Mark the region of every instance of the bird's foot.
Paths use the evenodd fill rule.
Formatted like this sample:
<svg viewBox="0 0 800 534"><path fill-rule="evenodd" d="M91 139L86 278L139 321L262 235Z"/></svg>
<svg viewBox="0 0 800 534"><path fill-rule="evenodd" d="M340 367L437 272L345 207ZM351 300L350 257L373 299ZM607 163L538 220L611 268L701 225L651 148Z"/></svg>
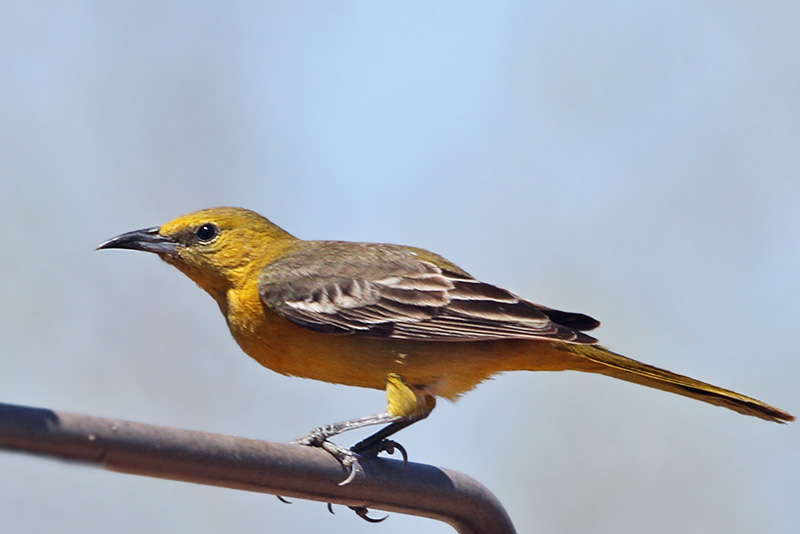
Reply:
<svg viewBox="0 0 800 534"><path fill-rule="evenodd" d="M349 484L355 477L357 473L361 469L357 453L351 450L338 445L328 440L326 436L318 429L316 429L308 435L292 442L294 444L321 448L338 460L348 473L347 477L339 483L339 487Z"/></svg>
<svg viewBox="0 0 800 534"><path fill-rule="evenodd" d="M402 454L404 467L408 464L408 454L404 447L398 443L389 439L371 440L367 439L358 443L349 450L328 440L323 429L317 428L306 436L292 442L294 444L321 448L337 459L348 472L347 477L339 483L339 487L349 484L362 469L359 459L359 455L365 455L375 457L383 451L393 455L397 450ZM384 521L388 516L377 518L370 517L368 507L347 506L364 520L371 523L378 523ZM333 513L332 503L328 503L329 512ZM279 497L283 502L287 502L284 498Z"/></svg>
<svg viewBox="0 0 800 534"><path fill-rule="evenodd" d="M408 463L408 454L404 447L396 441L388 439L383 439L375 443L366 444L362 441L354 446L349 450L362 454L367 454L372 456L376 456L382 452L386 452L391 455L394 455L396 451L399 451L403 458L404 467L406 467Z"/></svg>
<svg viewBox="0 0 800 534"><path fill-rule="evenodd" d="M348 485L362 468L359 459L359 453L375 457L381 452L392 454L399 450L403 458L404 466L408 464L408 456L404 447L393 440L385 439L375 442L371 442L367 440L360 442L350 449L345 448L328 440L323 428L317 428L304 437L292 442L294 444L321 448L338 460L348 473L345 479L340 482L339 486Z"/></svg>

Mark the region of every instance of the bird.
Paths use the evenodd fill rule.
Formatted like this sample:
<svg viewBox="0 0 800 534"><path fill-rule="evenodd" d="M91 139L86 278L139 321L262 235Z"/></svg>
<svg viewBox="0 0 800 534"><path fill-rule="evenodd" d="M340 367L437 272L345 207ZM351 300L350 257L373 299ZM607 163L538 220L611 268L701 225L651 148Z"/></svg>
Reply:
<svg viewBox="0 0 800 534"><path fill-rule="evenodd" d="M101 243L96 249L129 249L154 253L190 278L216 301L236 342L246 354L276 373L344 385L385 390L389 404L383 413L318 427L293 443L324 448L350 470L342 485L352 481L359 469L358 455L400 449L407 460L405 449L388 437L429 415L440 397L453 401L493 376L510 371L579 371L604 375L691 398L780 424L794 420L790 413L750 397L625 357L600 345L589 333L601 324L589 315L558 310L530 302L507 290L478 280L444 257L423 249L403 245L334 241L300 240L259 214L242 208L216 207L185 214L163 225L124 233ZM329 440L347 430L374 425L387 426L348 449Z"/></svg>

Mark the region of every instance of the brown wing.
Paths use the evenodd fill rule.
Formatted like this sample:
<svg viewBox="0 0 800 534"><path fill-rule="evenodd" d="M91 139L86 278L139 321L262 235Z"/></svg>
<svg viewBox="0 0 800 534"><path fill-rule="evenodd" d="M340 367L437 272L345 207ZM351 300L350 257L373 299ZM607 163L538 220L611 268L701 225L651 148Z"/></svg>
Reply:
<svg viewBox="0 0 800 534"><path fill-rule="evenodd" d="M525 301L508 291L476 280L443 258L426 251L399 246L340 242L303 242L300 246L264 268L259 279L259 292L264 303L292 322L317 332L354 334L369 337L437 341L470 341L508 339L555 339L580 343L596 343L595 339L581 332L597 327L600 323L585 315L555 310Z"/></svg>

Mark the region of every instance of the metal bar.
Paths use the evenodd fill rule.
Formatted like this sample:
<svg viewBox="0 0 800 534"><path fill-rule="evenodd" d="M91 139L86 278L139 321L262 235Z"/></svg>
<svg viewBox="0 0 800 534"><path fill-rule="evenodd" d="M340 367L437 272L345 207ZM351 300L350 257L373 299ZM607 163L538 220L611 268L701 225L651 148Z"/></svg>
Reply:
<svg viewBox="0 0 800 534"><path fill-rule="evenodd" d="M409 463L404 467L402 461L383 458L362 458L363 469L349 485L337 485L346 475L344 468L326 452L315 448L274 443L221 435L0 403L0 448L28 452L94 464L113 471L355 506L373 508L431 518L448 523L462 534L496 533L513 534L515 530L510 518L496 497L480 483L461 473L423 464Z"/></svg>

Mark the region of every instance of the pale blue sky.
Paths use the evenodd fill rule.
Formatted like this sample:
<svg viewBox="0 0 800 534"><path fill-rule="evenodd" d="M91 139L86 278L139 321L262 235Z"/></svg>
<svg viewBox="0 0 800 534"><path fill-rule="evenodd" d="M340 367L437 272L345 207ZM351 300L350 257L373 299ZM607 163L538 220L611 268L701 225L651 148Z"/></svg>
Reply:
<svg viewBox="0 0 800 534"><path fill-rule="evenodd" d="M0 271L1 401L286 442L317 425L382 411L384 394L283 377L259 367L236 348L213 301L177 272L147 254L91 251L98 242L123 231L157 225L185 212L215 205L238 205L257 210L300 237L396 242L431 248L484 279L546 305L590 314L601 320L600 341L627 355L752 395L797 413L800 409L797 337L800 313L800 33L800 6L791 2L399 2L169 2L0 2L0 222L5 230ZM521 532L647 533L795 533L800 523L800 425L780 426L604 377L517 373L486 383L454 405L442 401L430 419L399 434L413 460L466 472L496 492ZM299 502L287 507L269 496L129 476L0 452L0 514L8 532L319 532L452 532L447 526L396 514L377 527L343 510L331 517L322 504Z"/></svg>

